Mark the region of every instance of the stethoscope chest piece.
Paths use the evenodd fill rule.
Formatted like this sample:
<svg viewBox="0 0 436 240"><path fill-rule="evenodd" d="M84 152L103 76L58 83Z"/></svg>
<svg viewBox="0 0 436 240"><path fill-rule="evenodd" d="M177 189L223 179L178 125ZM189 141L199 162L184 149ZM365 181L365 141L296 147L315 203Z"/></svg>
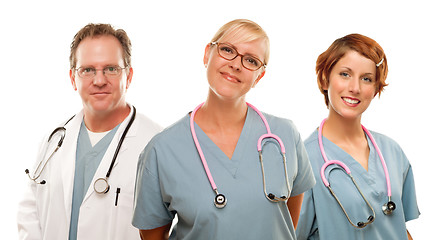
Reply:
<svg viewBox="0 0 436 240"><path fill-rule="evenodd" d="M263 184L264 192L267 199L273 202L278 202L282 201L285 202L289 197L291 193L291 190L288 179L286 161L285 152L285 148L283 143L281 139L276 135L272 134L268 123L266 119L261 112L252 105L248 103L245 103L250 107L259 115L263 122L268 133L262 135L258 140L257 149L258 149L262 172ZM281 152L283 159L285 178L287 186L288 192L288 196L278 198L273 194L267 194L266 187L264 169L263 165L262 148L262 140L266 138L273 138L279 143ZM190 118L190 128L193 140L198 153L209 181L212 189L215 193L214 204L216 208L221 209L225 207L227 203L227 198L222 194L218 193L217 188L210 171L196 134L194 124L194 117L198 109L202 107L204 103L202 103L195 108L191 113Z"/></svg>
<svg viewBox="0 0 436 240"><path fill-rule="evenodd" d="M110 188L110 187L106 179L107 178L99 178L95 181L94 186L94 191L100 194L104 194L108 192Z"/></svg>
<svg viewBox="0 0 436 240"><path fill-rule="evenodd" d="M220 209L225 207L227 203L227 198L222 194L217 194L214 199L214 203L216 207Z"/></svg>
<svg viewBox="0 0 436 240"><path fill-rule="evenodd" d="M396 205L393 201L389 201L382 206L382 210L385 215L389 215L393 213L392 212L396 209Z"/></svg>

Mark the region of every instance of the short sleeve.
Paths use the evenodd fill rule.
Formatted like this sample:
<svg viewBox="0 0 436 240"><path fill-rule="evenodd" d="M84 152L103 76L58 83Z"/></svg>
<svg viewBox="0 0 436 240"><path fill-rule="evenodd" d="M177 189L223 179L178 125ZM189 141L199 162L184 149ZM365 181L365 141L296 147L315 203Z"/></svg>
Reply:
<svg viewBox="0 0 436 240"><path fill-rule="evenodd" d="M296 196L310 189L314 186L316 182L308 156L306 150L299 134L297 132L298 140L296 143L296 149L298 164L298 172L293 184L293 188L291 196Z"/></svg>
<svg viewBox="0 0 436 240"><path fill-rule="evenodd" d="M161 189L161 185L158 172L158 155L156 149L151 141L140 155L138 163L136 180L135 193L134 211L132 223L136 228L146 230L154 229L168 224L172 222L174 216L167 208L168 204L163 201Z"/></svg>
<svg viewBox="0 0 436 240"><path fill-rule="evenodd" d="M412 168L409 164L409 167L405 173L404 176L403 192L402 199L403 209L406 222L415 219L419 217L420 213L417 204L416 193L413 173Z"/></svg>

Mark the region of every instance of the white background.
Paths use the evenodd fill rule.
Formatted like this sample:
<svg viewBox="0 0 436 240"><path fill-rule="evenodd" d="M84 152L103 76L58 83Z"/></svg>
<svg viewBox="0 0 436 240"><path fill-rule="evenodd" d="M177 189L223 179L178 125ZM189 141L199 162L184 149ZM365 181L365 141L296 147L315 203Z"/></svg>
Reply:
<svg viewBox="0 0 436 240"><path fill-rule="evenodd" d="M323 98L317 88L315 70L316 59L335 39L350 33L361 33L374 39L384 48L389 66L388 86L379 100L378 96L364 115L363 124L369 129L383 133L395 139L403 148L413 167L421 216L418 220L408 223L408 228L415 239L424 239L431 235L436 212L431 201L434 195L435 143L435 132L434 126L436 113L433 98L436 87L434 71L436 48L434 4L422 0L408 1L301 1L159 1L64 1L3 1L0 10L0 105L2 113L0 118L1 136L0 199L0 230L2 239L16 239L16 212L27 178L23 170L32 166L40 140L49 131L81 109L81 99L71 86L68 74L69 68L69 46L75 33L87 23L111 23L116 27L125 29L132 40L134 78L128 93L128 101L134 104L140 112L144 113L162 125L167 126L177 120L205 99L208 87L202 60L205 46L222 24L237 18L247 18L255 21L265 29L271 39L271 59L264 78L248 95L247 100L265 112L293 120L305 140L327 114Z"/></svg>

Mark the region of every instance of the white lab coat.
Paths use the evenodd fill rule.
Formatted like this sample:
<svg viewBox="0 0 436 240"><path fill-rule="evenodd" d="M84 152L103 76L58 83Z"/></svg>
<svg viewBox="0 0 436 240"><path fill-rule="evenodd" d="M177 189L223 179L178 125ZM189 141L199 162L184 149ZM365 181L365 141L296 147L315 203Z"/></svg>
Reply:
<svg viewBox="0 0 436 240"><path fill-rule="evenodd" d="M137 114L135 119L125 138L108 181L111 189L105 194L97 194L93 188L94 183L97 178L105 177L108 170L118 143L125 128L132 115L132 110L129 115L119 127L102 160L85 195L80 209L77 233L77 239L82 240L139 239L139 231L131 225L132 217L135 180L138 157L150 139L163 128L141 114ZM29 186L22 201L20 202L17 219L19 234L19 239L58 240L68 239L71 214L71 208L74 178L78 134L83 117L83 111L75 116L66 126L66 135L62 146L53 156L47 165L38 181L46 180L46 184L42 185L29 180ZM47 145L48 136L41 146L35 166L30 172L32 173L41 159L47 159L60 139L59 134ZM117 205L115 207L116 191L120 187Z"/></svg>

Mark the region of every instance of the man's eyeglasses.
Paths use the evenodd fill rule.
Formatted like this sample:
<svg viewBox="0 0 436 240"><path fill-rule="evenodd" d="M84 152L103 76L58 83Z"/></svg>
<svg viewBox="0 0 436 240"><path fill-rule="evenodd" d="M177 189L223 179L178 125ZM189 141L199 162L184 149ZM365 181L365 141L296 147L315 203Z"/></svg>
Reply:
<svg viewBox="0 0 436 240"><path fill-rule="evenodd" d="M127 68L122 68L118 66L108 66L102 69L96 69L92 67L80 67L76 69L78 76L84 79L90 79L94 78L98 70L99 71L103 71L103 73L107 78L111 78L111 79L119 77L121 74L122 70L126 69Z"/></svg>
<svg viewBox="0 0 436 240"><path fill-rule="evenodd" d="M257 70L262 67L266 67L266 63L265 65L261 60L256 57L249 55L242 55L238 53L235 47L229 44L225 43L212 42L211 45L217 45L217 51L220 56L225 59L230 61L238 57L239 56L241 56L241 62L243 67L249 70L253 71Z"/></svg>

